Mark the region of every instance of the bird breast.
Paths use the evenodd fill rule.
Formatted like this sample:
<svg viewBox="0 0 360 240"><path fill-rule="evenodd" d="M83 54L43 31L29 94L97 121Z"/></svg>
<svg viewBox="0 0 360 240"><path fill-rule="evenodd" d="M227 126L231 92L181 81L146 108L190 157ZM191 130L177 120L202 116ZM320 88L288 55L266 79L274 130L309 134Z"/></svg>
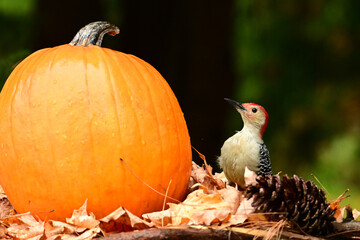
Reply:
<svg viewBox="0 0 360 240"><path fill-rule="evenodd" d="M260 145L263 141L260 137L254 136L247 129L243 129L243 130L237 133L225 141L224 145L221 149L221 155L219 158L219 162L220 166L223 170L226 176L230 181L235 183L242 187L244 186L244 175L245 167L247 166L249 170L256 172L260 169L258 167L259 163Z"/></svg>

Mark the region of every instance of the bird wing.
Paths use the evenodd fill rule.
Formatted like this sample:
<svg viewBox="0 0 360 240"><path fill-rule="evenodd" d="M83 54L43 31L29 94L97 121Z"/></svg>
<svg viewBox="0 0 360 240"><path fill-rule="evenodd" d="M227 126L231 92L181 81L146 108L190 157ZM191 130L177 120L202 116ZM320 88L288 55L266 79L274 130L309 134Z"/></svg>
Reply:
<svg viewBox="0 0 360 240"><path fill-rule="evenodd" d="M259 169L257 173L259 175L265 176L266 175L273 175L272 170L270 158L269 152L265 144L263 143L260 144L259 162L259 166L258 167Z"/></svg>

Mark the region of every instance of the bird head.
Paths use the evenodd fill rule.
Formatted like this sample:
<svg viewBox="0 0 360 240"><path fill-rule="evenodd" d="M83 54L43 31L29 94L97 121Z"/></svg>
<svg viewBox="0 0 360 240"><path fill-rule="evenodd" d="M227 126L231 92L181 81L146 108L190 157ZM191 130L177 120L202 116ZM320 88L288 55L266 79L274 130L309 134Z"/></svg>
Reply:
<svg viewBox="0 0 360 240"><path fill-rule="evenodd" d="M233 100L226 98L224 99L231 104L232 104L241 115L244 122L244 126L246 126L257 129L262 137L266 129L268 122L269 115L263 107L257 104L253 103L239 103Z"/></svg>

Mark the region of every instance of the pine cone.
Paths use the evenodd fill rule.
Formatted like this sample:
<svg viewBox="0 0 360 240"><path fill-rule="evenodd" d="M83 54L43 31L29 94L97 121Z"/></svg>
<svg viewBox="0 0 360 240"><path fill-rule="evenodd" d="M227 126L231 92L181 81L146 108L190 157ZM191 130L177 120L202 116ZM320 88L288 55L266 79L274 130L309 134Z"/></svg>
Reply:
<svg viewBox="0 0 360 240"><path fill-rule="evenodd" d="M294 228L300 227L305 232L312 235L325 235L332 232L332 226L330 223L335 220L333 216L335 212L326 201L324 190L318 188L312 181L307 181L294 175L294 176L290 178L285 174L282 179L277 175L270 176L258 176L256 180L257 182L252 185L248 186L245 195L247 199L253 198L252 206L255 208L255 212L269 213L273 212L274 214L265 215L271 220L287 219Z"/></svg>

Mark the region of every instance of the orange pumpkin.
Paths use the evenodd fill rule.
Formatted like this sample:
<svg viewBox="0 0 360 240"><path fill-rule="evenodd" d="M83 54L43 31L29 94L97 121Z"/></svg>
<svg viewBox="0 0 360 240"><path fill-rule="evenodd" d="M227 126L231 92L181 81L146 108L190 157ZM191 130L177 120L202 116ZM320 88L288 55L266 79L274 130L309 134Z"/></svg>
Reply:
<svg viewBox="0 0 360 240"><path fill-rule="evenodd" d="M164 201L164 196L152 190L149 186L164 194L169 186L168 196L180 200L184 197L190 176L191 164L191 146L187 128L182 112L175 96L163 77L149 64L135 56L100 47L102 38L105 33L114 35L120 32L118 28L105 22L96 22L82 28L70 44L40 50L30 55L17 66L7 80L0 94L0 183L14 207L20 213L28 211L43 218L62 220L71 216L73 210L80 207L88 199L88 210L100 218L123 206L137 215L161 209Z"/></svg>

